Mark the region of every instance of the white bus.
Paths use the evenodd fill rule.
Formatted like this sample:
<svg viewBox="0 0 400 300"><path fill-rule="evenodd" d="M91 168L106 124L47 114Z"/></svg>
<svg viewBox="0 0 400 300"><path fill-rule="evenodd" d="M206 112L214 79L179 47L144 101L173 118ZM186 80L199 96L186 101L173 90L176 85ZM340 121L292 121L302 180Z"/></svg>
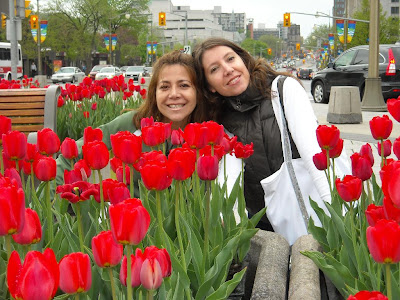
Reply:
<svg viewBox="0 0 400 300"><path fill-rule="evenodd" d="M10 49L11 47L10 43L2 42L0 42L0 79L3 78L9 80L11 80L12 76L11 75L11 53ZM21 47L18 43L18 52L17 73L17 78L21 78L23 76L22 55Z"/></svg>

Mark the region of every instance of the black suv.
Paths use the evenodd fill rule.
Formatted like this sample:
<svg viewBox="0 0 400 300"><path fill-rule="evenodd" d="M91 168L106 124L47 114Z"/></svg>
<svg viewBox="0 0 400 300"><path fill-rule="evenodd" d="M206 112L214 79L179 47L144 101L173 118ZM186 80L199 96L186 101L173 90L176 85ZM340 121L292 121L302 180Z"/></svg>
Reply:
<svg viewBox="0 0 400 300"><path fill-rule="evenodd" d="M328 103L330 92L332 86L359 86L361 100L363 96L365 84L365 79L368 75L369 49L368 44L351 48L341 54L333 63L329 63L328 67L316 73L311 83L311 93L316 103ZM400 94L400 45L379 45L379 75L381 79L382 93L385 100L389 98L397 98Z"/></svg>

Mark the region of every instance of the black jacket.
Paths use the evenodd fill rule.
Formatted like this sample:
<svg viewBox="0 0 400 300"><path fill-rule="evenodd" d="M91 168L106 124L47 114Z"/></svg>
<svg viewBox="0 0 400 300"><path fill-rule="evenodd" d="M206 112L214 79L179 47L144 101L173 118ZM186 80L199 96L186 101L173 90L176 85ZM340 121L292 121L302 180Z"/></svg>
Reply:
<svg viewBox="0 0 400 300"><path fill-rule="evenodd" d="M271 100L264 97L256 90L249 88L242 94L234 97L226 97L223 103L221 117L220 121L228 131L237 136L238 140L244 144L254 143L254 154L245 160L244 189L247 209L251 214L255 214L261 209L265 207L264 194L260 181L277 171L281 166L283 162L283 156L280 130L273 109ZM293 149L293 157L299 157L297 149ZM292 139L290 144L294 145Z"/></svg>

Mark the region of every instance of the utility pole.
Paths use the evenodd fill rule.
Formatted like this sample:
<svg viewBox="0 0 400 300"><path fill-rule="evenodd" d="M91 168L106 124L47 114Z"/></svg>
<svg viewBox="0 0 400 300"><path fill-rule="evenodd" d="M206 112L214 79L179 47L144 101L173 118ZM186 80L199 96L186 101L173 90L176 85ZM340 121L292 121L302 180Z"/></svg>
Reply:
<svg viewBox="0 0 400 300"><path fill-rule="evenodd" d="M10 40L11 62L11 75L13 80L17 80L17 75L18 53L18 49L17 32L18 24L16 23L21 22L21 21L17 19L17 15L16 17L15 12L14 0L9 0L9 12L10 22L7 23L10 25L9 33L10 31L10 35L9 40Z"/></svg>
<svg viewBox="0 0 400 300"><path fill-rule="evenodd" d="M37 14L39 19L38 21L39 25L37 31L37 41L38 59L38 67L37 65L38 74L36 75L42 75L42 71L41 54L41 29L39 13L39 0L37 0Z"/></svg>

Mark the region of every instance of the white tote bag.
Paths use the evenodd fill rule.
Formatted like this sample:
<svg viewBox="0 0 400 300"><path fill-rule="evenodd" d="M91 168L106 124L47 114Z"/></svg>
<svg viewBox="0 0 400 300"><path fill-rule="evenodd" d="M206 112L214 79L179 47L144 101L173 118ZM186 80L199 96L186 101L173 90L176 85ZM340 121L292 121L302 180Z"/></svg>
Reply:
<svg viewBox="0 0 400 300"><path fill-rule="evenodd" d="M319 220L314 211L310 206L309 197L318 203L323 204L315 185L301 158L293 159L285 116L282 105L283 89L283 85L284 77L278 80L278 87L280 98L279 102L282 120L281 136L284 161L280 169L260 182L264 190L265 195L264 198L267 209L266 214L275 232L280 234L292 245L300 236L308 234L307 229L310 214L319 226Z"/></svg>

